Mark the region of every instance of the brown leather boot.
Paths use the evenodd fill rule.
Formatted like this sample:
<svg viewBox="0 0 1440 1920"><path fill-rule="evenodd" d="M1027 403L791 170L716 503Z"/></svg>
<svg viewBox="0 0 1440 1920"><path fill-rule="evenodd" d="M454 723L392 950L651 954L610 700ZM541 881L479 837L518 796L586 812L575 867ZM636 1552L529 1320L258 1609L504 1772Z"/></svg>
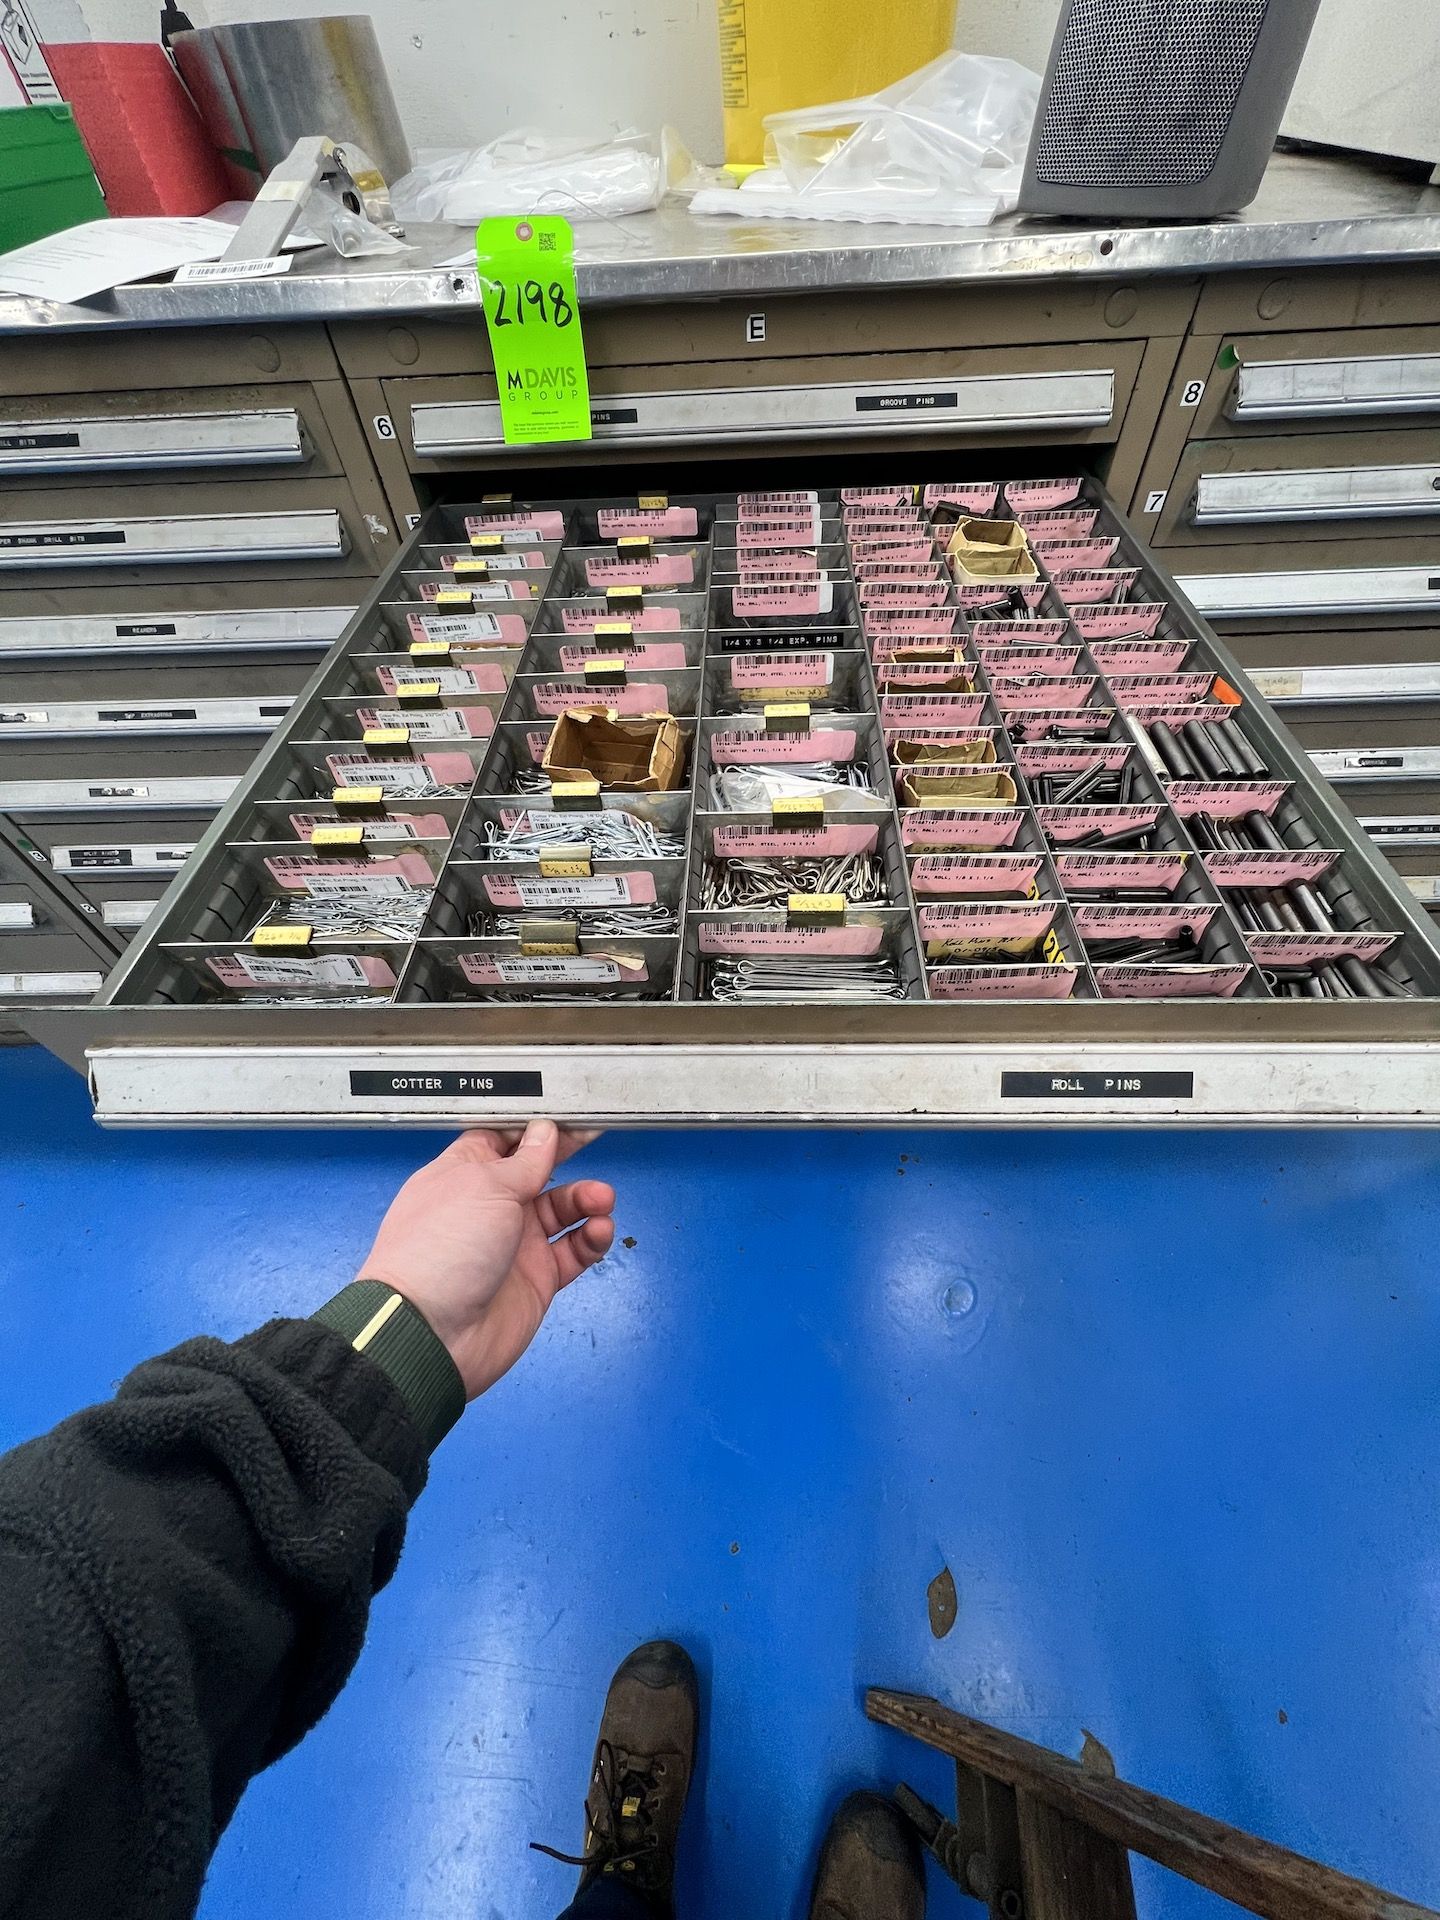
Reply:
<svg viewBox="0 0 1440 1920"><path fill-rule="evenodd" d="M671 1920L677 1842L694 1763L698 1720L698 1683L691 1657L676 1644L658 1640L638 1647L624 1660L611 1681L601 1721L586 1800L584 1851L578 1858L544 1847L537 1849L583 1868L578 1891L582 1892L601 1875L613 1876L649 1901L658 1916Z"/></svg>
<svg viewBox="0 0 1440 1920"><path fill-rule="evenodd" d="M809 1912L810 1920L923 1920L925 1909L925 1879L920 1840L892 1802L875 1792L860 1791L850 1794L837 1810L825 1838L813 1886Z"/></svg>

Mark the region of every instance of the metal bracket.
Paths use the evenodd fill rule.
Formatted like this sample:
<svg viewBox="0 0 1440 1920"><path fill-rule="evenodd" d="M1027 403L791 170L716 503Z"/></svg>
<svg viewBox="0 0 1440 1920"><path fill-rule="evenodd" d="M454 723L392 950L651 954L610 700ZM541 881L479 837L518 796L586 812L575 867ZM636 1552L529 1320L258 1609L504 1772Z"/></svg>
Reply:
<svg viewBox="0 0 1440 1920"><path fill-rule="evenodd" d="M227 261L266 259L278 254L316 190L323 187L334 192L347 210L370 220L397 238L404 238L404 229L395 220L387 182L365 152L350 142L342 146L323 136L308 136L296 142L289 155L272 170L222 258Z"/></svg>

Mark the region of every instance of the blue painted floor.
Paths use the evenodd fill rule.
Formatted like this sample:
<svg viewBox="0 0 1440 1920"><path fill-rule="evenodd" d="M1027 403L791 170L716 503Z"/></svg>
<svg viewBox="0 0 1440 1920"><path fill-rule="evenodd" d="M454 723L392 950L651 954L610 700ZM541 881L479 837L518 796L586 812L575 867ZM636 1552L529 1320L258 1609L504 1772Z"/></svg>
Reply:
<svg viewBox="0 0 1440 1920"><path fill-rule="evenodd" d="M1089 1727L1131 1778L1434 1904L1440 1897L1440 1290L1440 1134L807 1134L609 1136L583 1162L617 1184L622 1247L560 1301L530 1356L444 1443L355 1680L306 1746L254 1785L213 1866L203 1919L544 1920L566 1901L574 1877L525 1843L575 1847L595 1722L609 1670L638 1639L668 1633L695 1652L707 1692L702 1786L685 1839L684 1920L795 1920L826 1811L852 1785L904 1776L940 1797L944 1765L862 1719L866 1682L920 1689L1072 1754ZM0 1320L6 1357L0 1443L14 1442L106 1390L133 1362L198 1330L233 1335L275 1313L305 1313L351 1276L392 1188L441 1142L436 1135L123 1135L94 1130L80 1081L37 1051L0 1053ZM1199 1920L1222 1904L1142 1870L1142 1912ZM960 1591L959 1623L943 1642L928 1631L925 1586L945 1563ZM937 1915L981 1911L932 1881Z"/></svg>

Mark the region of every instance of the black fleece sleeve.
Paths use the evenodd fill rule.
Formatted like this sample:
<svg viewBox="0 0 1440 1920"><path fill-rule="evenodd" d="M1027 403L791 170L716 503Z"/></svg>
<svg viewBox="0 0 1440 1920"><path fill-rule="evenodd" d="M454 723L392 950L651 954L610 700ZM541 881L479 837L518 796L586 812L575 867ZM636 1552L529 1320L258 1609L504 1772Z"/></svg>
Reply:
<svg viewBox="0 0 1440 1920"><path fill-rule="evenodd" d="M193 1912L213 1846L251 1776L293 1746L328 1709L361 1649L371 1597L394 1573L410 1505L425 1481L425 1448L397 1388L332 1329L310 1321L276 1321L234 1344L197 1338L134 1370L111 1402L88 1409L0 1459L0 1917L165 1920Z"/></svg>

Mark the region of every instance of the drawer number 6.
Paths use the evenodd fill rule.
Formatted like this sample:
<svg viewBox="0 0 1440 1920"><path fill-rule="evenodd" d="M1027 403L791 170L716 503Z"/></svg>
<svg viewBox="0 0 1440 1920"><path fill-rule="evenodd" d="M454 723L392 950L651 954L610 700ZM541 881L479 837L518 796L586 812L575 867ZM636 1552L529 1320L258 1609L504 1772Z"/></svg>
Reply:
<svg viewBox="0 0 1440 1920"><path fill-rule="evenodd" d="M378 439L389 441L396 439L396 433L392 418L387 414L379 414L373 417L373 426Z"/></svg>

